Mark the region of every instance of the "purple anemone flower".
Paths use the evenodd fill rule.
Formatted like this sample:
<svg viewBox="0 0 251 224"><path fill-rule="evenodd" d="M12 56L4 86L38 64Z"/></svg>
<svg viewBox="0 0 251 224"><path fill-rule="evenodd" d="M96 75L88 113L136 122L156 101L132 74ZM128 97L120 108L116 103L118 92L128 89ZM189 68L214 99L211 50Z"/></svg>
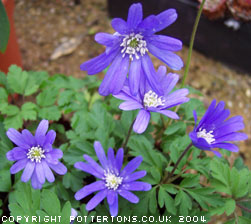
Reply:
<svg viewBox="0 0 251 224"><path fill-rule="evenodd" d="M175 70L179 70L183 67L183 63L180 57L173 53L182 49L182 43L180 40L170 37L162 35L155 35L155 33L161 31L174 22L177 18L177 14L175 9L168 9L157 15L151 15L144 19L143 20L142 5L139 3L130 5L127 22L120 18L116 18L112 20L111 24L116 32L114 34L102 33L96 34L95 39L98 43L106 46L105 52L98 56L84 63L80 66L81 70L87 71L89 75L92 75L102 71L111 64L103 81L100 86L99 91L101 95L117 94L122 88L126 80L127 74L129 71L129 84L132 95L136 95L139 87L140 74L144 74L156 93L158 90L153 65L148 53L149 52L156 57L165 63L171 68ZM144 69L144 73L139 72Z"/></svg>
<svg viewBox="0 0 251 224"><path fill-rule="evenodd" d="M135 121L133 127L134 132L139 133L143 133L146 129L150 120L151 112L155 112L160 113L173 119L179 119L179 116L174 112L167 109L186 102L190 99L186 97L189 92L186 88L181 89L171 92L174 87L179 79L179 75L172 73L166 74L166 66L160 66L155 76L157 77L158 81L159 88L163 90L164 94L163 95L159 95L156 93L154 91L147 81L148 80L141 80L140 88L138 94L135 96L132 95L127 84L127 82L119 94L113 95L115 97L122 100L125 100L125 102L121 103L119 107L122 110L131 110L140 109Z"/></svg>
<svg viewBox="0 0 251 224"><path fill-rule="evenodd" d="M142 161L142 157L139 156L133 159L122 169L123 161L123 150L124 149L120 148L115 156L112 148L108 148L108 154L107 158L100 142L95 141L94 146L97 156L101 164L101 166L96 162L88 155L84 155L84 158L88 163L80 162L75 163L74 167L90 174L100 179L93 183L85 186L77 192L76 191L75 198L76 200L80 200L94 192L99 191L87 204L85 209L89 211L93 209L106 197L110 210L110 214L113 216L117 216L118 212L118 194L132 203L138 203L139 199L136 195L129 191L147 191L151 189L151 185L148 183L137 181L136 180L145 176L147 171L138 171L133 173L138 167Z"/></svg>
<svg viewBox="0 0 251 224"><path fill-rule="evenodd" d="M222 155L217 151L211 149L214 148L221 148L225 149L229 151L236 152L239 150L236 145L228 142L229 141L237 141L244 140L248 138L245 133L236 132L244 128L243 119L241 116L235 116L226 120L229 116L231 112L227 109L224 109L225 103L222 101L220 101L217 106L215 98L210 105L208 109L197 126L197 115L195 110L194 113L195 126L193 130L189 135L193 143L193 145L200 149L205 150L212 151L216 156L220 157Z"/></svg>
<svg viewBox="0 0 251 224"><path fill-rule="evenodd" d="M35 189L41 189L46 179L50 182L54 182L55 178L53 173L51 169L58 174L63 175L67 172L67 169L58 159L62 158L63 154L60 149L53 149L52 146L56 136L56 132L54 130L50 130L46 135L48 128L48 120L42 120L39 124L37 128L34 137L26 128L20 134L16 129L10 128L6 133L8 137L18 147L15 147L6 154L7 159L11 161L16 161L10 169L11 174L15 174L24 168L24 170L20 179L24 182L31 180L32 187Z"/></svg>

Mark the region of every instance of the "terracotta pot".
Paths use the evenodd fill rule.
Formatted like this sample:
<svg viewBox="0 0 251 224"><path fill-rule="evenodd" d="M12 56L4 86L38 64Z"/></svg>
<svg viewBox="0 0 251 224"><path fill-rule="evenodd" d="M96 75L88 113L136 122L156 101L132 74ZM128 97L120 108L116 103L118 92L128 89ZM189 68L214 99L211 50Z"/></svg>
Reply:
<svg viewBox="0 0 251 224"><path fill-rule="evenodd" d="M15 64L22 67L21 56L20 49L19 51L19 46L17 42L17 39L14 24L13 11L14 13L14 0L2 0L2 1L4 5L9 19L10 25L10 35L5 53L3 55L0 51L0 70L7 74L8 70L8 69L10 65Z"/></svg>

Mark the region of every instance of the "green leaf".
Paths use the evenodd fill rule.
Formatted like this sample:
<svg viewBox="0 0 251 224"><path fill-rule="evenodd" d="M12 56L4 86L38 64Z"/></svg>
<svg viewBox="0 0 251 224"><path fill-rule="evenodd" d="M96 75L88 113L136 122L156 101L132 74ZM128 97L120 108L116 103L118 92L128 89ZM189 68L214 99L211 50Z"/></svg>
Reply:
<svg viewBox="0 0 251 224"><path fill-rule="evenodd" d="M27 102L23 104L21 108L21 113L24 120L36 120L37 116L37 110L36 112L37 107L34 103L30 102Z"/></svg>
<svg viewBox="0 0 251 224"><path fill-rule="evenodd" d="M11 187L11 178L9 168L8 166L7 168L3 169L0 170L0 192L9 192L9 191Z"/></svg>
<svg viewBox="0 0 251 224"><path fill-rule="evenodd" d="M180 214L183 214L184 216L188 215L188 210L191 210L192 206L192 202L190 198L184 191L180 190L176 196L175 199L175 206L178 206L179 204L179 210Z"/></svg>
<svg viewBox="0 0 251 224"><path fill-rule="evenodd" d="M176 215L177 211L177 210L174 204L174 199L167 193L163 187L160 187L159 191L158 200L159 204L161 208L165 205L167 211L174 215Z"/></svg>
<svg viewBox="0 0 251 224"><path fill-rule="evenodd" d="M65 203L62 210L62 214L61 221L60 223L65 224L69 224L69 220L71 213L71 204L69 201Z"/></svg>
<svg viewBox="0 0 251 224"><path fill-rule="evenodd" d="M169 136L170 135L171 135L177 132L185 133L186 129L186 124L184 122L180 121L176 122L174 122L169 126L168 127L165 131L164 134Z"/></svg>
<svg viewBox="0 0 251 224"><path fill-rule="evenodd" d="M23 122L20 112L19 114L12 116L10 116L4 119L4 125L6 130L9 130L7 129L12 128L17 129L22 128L23 124Z"/></svg>
<svg viewBox="0 0 251 224"><path fill-rule="evenodd" d="M189 188L199 185L200 179L200 175L192 175L187 177L186 177L181 181L180 186L184 188Z"/></svg>
<svg viewBox="0 0 251 224"><path fill-rule="evenodd" d="M23 70L19 67L15 65L11 65L9 68L9 71L7 76L7 80L10 87L13 91L20 94L24 94L27 81L28 81L28 73L25 71L21 71Z"/></svg>
<svg viewBox="0 0 251 224"><path fill-rule="evenodd" d="M55 103L58 93L58 91L52 88L48 88L44 90L36 97L37 104L41 106L41 107L45 107L53 105Z"/></svg>
<svg viewBox="0 0 251 224"><path fill-rule="evenodd" d="M234 212L235 210L236 205L235 200L231 199L228 199L224 207L225 207L225 209L227 216L228 216Z"/></svg>
<svg viewBox="0 0 251 224"><path fill-rule="evenodd" d="M7 47L10 33L10 26L8 17L3 4L1 0L0 3L0 35L0 50L3 54L4 53Z"/></svg>
<svg viewBox="0 0 251 224"><path fill-rule="evenodd" d="M0 88L0 103L5 102L7 102L8 98L8 95L6 89L5 89L1 87Z"/></svg>
<svg viewBox="0 0 251 224"><path fill-rule="evenodd" d="M2 113L8 116L10 116L17 115L19 112L19 108L17 106L13 105L8 105L4 106L4 107L0 109Z"/></svg>
<svg viewBox="0 0 251 224"><path fill-rule="evenodd" d="M156 187L153 188L148 192L149 196L149 211L153 214L155 214L157 209L157 205L156 192Z"/></svg>
<svg viewBox="0 0 251 224"><path fill-rule="evenodd" d="M42 207L46 213L53 216L57 216L61 214L60 210L60 202L57 196L54 192L50 191L51 190L44 189L42 192L41 203Z"/></svg>
<svg viewBox="0 0 251 224"><path fill-rule="evenodd" d="M28 96L33 94L38 91L39 86L36 82L36 79L33 77L29 75L25 88L24 92L24 96Z"/></svg>
<svg viewBox="0 0 251 224"><path fill-rule="evenodd" d="M52 106L40 108L38 113L39 117L45 119L50 120L54 120L56 121L60 119L61 115L61 113L57 106L53 105L55 106Z"/></svg>
<svg viewBox="0 0 251 224"><path fill-rule="evenodd" d="M49 76L48 72L46 71L28 71L30 77L31 75L35 80L36 84L39 86L46 80L48 80Z"/></svg>

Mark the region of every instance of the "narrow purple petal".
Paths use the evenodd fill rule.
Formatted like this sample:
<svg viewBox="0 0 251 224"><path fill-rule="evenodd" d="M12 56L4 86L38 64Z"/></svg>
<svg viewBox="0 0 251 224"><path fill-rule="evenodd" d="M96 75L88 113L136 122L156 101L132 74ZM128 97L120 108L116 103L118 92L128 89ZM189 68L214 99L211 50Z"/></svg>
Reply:
<svg viewBox="0 0 251 224"><path fill-rule="evenodd" d="M137 116L134 124L133 127L134 132L141 134L142 133L145 131L148 125L150 120L150 116L151 116L149 111L144 110L146 109L141 109L138 114Z"/></svg>
<svg viewBox="0 0 251 224"><path fill-rule="evenodd" d="M177 113L174 112L169 110L157 110L159 111L155 111L162 114L173 119L179 119L179 115L178 117Z"/></svg>
<svg viewBox="0 0 251 224"><path fill-rule="evenodd" d="M114 203L116 195L118 195L116 194L118 193L113 190L109 190L107 196L107 201L109 205L112 205Z"/></svg>
<svg viewBox="0 0 251 224"><path fill-rule="evenodd" d="M36 172L33 172L33 174L31 178L31 183L33 188L36 189L41 189L42 188L42 184L38 181L37 177Z"/></svg>
<svg viewBox="0 0 251 224"><path fill-rule="evenodd" d="M47 162L48 162L52 164L56 164L60 161L57 160L63 157L63 152L59 149L54 149L46 153L45 154L46 158L45 158Z"/></svg>
<svg viewBox="0 0 251 224"><path fill-rule="evenodd" d="M55 140L56 136L56 132L54 130L50 130L46 135L45 142L44 141L45 146L47 144L53 144Z"/></svg>
<svg viewBox="0 0 251 224"><path fill-rule="evenodd" d="M100 94L105 96L110 94L110 93L114 94L118 94L121 89L122 89L125 82L129 64L129 57L124 57L124 59L120 53L114 60L108 70L99 88L99 92Z"/></svg>
<svg viewBox="0 0 251 224"><path fill-rule="evenodd" d="M194 132L196 130L197 122L197 115L196 110L193 110L194 122L195 120Z"/></svg>
<svg viewBox="0 0 251 224"><path fill-rule="evenodd" d="M74 196L76 200L80 200L93 193L94 192L102 190L106 188L104 181L100 181L102 180L98 181L97 181L91 184L87 185L79 190L79 191L76 192L75 196Z"/></svg>
<svg viewBox="0 0 251 224"><path fill-rule="evenodd" d="M95 41L99 43L100 44L107 46L112 46L114 42L114 39L115 41L118 37L118 36L107 33L97 33L95 36Z"/></svg>
<svg viewBox="0 0 251 224"><path fill-rule="evenodd" d="M22 147L23 148L28 149L30 146L27 144L26 143L24 140L22 135L16 130L12 128L10 128L6 133L6 134L10 140L18 146Z"/></svg>
<svg viewBox="0 0 251 224"><path fill-rule="evenodd" d="M160 22L159 21L156 16L152 15L151 15L147 17L138 25L137 31L138 29L139 33L142 33L144 37L145 36L151 35L156 32L156 27L158 27Z"/></svg>
<svg viewBox="0 0 251 224"><path fill-rule="evenodd" d="M23 139L27 145L28 144L30 146L35 146L36 142L36 141L34 137L29 130L25 129L22 131L22 135Z"/></svg>
<svg viewBox="0 0 251 224"><path fill-rule="evenodd" d="M159 25L156 28L156 32L160 31L164 29L168 26L172 24L177 18L177 14L175 9L170 9L166 10L156 16L159 21Z"/></svg>
<svg viewBox="0 0 251 224"><path fill-rule="evenodd" d="M129 162L124 168L121 173L122 178L123 177L126 176L130 174L135 170L138 168L141 163L143 159L141 156L138 156L136 157Z"/></svg>
<svg viewBox="0 0 251 224"><path fill-rule="evenodd" d="M53 164L48 164L50 168L56 172L57 174L62 175L66 174L67 170L66 166L60 162L59 163L55 165Z"/></svg>
<svg viewBox="0 0 251 224"><path fill-rule="evenodd" d="M110 211L111 216L115 216L114 217L118 215L118 195L119 194L115 193L115 197L114 202L112 205L109 205Z"/></svg>
<svg viewBox="0 0 251 224"><path fill-rule="evenodd" d="M239 149L236 145L229 143L215 143L217 144L212 144L212 148L221 148L234 152L238 152L239 150Z"/></svg>
<svg viewBox="0 0 251 224"><path fill-rule="evenodd" d="M103 178L103 171L102 174L98 172L93 167L87 163L81 162L76 162L74 165L75 168L81 170L94 176L98 178Z"/></svg>
<svg viewBox="0 0 251 224"><path fill-rule="evenodd" d="M129 176L125 176L123 179L123 183L126 183L134 181L143 177L147 174L147 172L143 170L142 171L138 171L128 175Z"/></svg>
<svg viewBox="0 0 251 224"><path fill-rule="evenodd" d="M114 151L112 148L109 148L108 151L108 166L111 171L114 171L118 176L119 172L118 170L117 170L115 158Z"/></svg>
<svg viewBox="0 0 251 224"><path fill-rule="evenodd" d="M49 124L48 120L42 120L39 124L36 130L35 135L36 139L41 136L45 136L46 133L48 129L49 125Z"/></svg>
<svg viewBox="0 0 251 224"><path fill-rule="evenodd" d="M43 135L39 136L35 136L37 144L38 145L42 146L43 148L46 139L47 138Z"/></svg>
<svg viewBox="0 0 251 224"><path fill-rule="evenodd" d="M179 40L178 39L167 36L161 35L154 35L149 38L147 38L148 42L156 47L160 49L171 51L178 51L182 49L182 42Z"/></svg>
<svg viewBox="0 0 251 224"><path fill-rule="evenodd" d="M105 189L99 192L88 202L86 206L86 210L89 211L93 209L101 202L102 202L107 195L107 189Z"/></svg>
<svg viewBox="0 0 251 224"><path fill-rule="evenodd" d="M134 100L129 100L131 101L126 101L122 103L119 105L119 109L127 111L139 109L143 108L142 104L141 104L138 102Z"/></svg>
<svg viewBox="0 0 251 224"><path fill-rule="evenodd" d="M245 140L249 137L244 133L240 133L238 132L236 133L234 132L218 138L216 138L216 142L219 143L226 141L238 141Z"/></svg>
<svg viewBox="0 0 251 224"><path fill-rule="evenodd" d="M18 172L24 168L25 168L26 164L27 164L28 160L27 158L20 160L13 164L10 169L10 173L13 174L17 173Z"/></svg>
<svg viewBox="0 0 251 224"><path fill-rule="evenodd" d="M94 144L94 148L97 156L100 162L104 169L106 169L108 165L107 159L103 148L100 142L99 141L95 141Z"/></svg>
<svg viewBox="0 0 251 224"><path fill-rule="evenodd" d="M140 78L141 72L141 60L137 59L136 59L131 62L131 63L129 71L129 84L131 93L133 96L137 95L139 87Z"/></svg>
<svg viewBox="0 0 251 224"><path fill-rule="evenodd" d="M102 174L104 173L104 169L95 161L89 156L85 154L84 157L85 160L91 165L93 169L97 171L98 173Z"/></svg>
<svg viewBox="0 0 251 224"><path fill-rule="evenodd" d="M24 149L19 147L14 147L14 148L6 153L6 156L8 160L13 161L22 159L27 158L27 150Z"/></svg>
<svg viewBox="0 0 251 224"><path fill-rule="evenodd" d="M166 109L189 101L189 98L185 97L189 94L189 90L185 88L181 89L175 91L169 95L168 95L166 100L165 101L163 108L163 109L166 108Z"/></svg>
<svg viewBox="0 0 251 224"><path fill-rule="evenodd" d="M46 183L45 182L45 176L42 164L40 163L36 163L36 165L35 170L38 181L42 184Z"/></svg>
<svg viewBox="0 0 251 224"><path fill-rule="evenodd" d="M163 91L159 84L157 80L156 73L154 67L150 58L146 53L142 58L142 66L147 79L154 92L158 94L159 95L163 95Z"/></svg>
<svg viewBox="0 0 251 224"><path fill-rule="evenodd" d="M51 183L55 181L55 178L53 173L45 161L43 160L41 163L43 168L44 174L46 179Z"/></svg>
<svg viewBox="0 0 251 224"><path fill-rule="evenodd" d="M221 138L219 137L224 136L230 133L239 131L245 128L244 124L241 122L237 122L235 123L230 124L226 125L225 125L219 128L215 127L217 128L213 131L213 133L216 138Z"/></svg>
<svg viewBox="0 0 251 224"><path fill-rule="evenodd" d="M26 165L22 174L21 179L23 182L27 182L31 177L33 173L35 166L35 162L33 162L29 161Z"/></svg>
<svg viewBox="0 0 251 224"><path fill-rule="evenodd" d="M132 4L129 9L127 21L128 28L131 29L135 29L139 24L142 20L143 16L142 7L141 3L135 3L137 4Z"/></svg>
<svg viewBox="0 0 251 224"><path fill-rule="evenodd" d="M171 69L176 70L180 70L183 66L183 62L181 58L177 55L173 53L170 51L158 48L155 46L151 44L148 44L147 46L150 53L151 53L160 60L167 64Z"/></svg>
<svg viewBox="0 0 251 224"><path fill-rule="evenodd" d="M126 22L123 19L119 18L114 18L111 22L111 24L114 30L116 30L118 33L123 34L127 34L128 30L128 26Z"/></svg>
<svg viewBox="0 0 251 224"><path fill-rule="evenodd" d="M163 95L167 96L173 89L177 83L179 79L179 75L174 73L170 73L161 81L163 81L163 85L165 88L165 94Z"/></svg>
<svg viewBox="0 0 251 224"><path fill-rule="evenodd" d="M129 191L121 189L117 191L120 195L121 196L126 199L132 203L137 203L139 202L139 198L134 194Z"/></svg>
<svg viewBox="0 0 251 224"><path fill-rule="evenodd" d="M123 163L124 152L123 148L121 148L117 151L116 158L116 163L118 171L120 171L122 167Z"/></svg>
<svg viewBox="0 0 251 224"><path fill-rule="evenodd" d="M148 183L138 181L134 181L134 182L127 183L122 185L122 187L124 190L133 191L148 191L152 188L150 184Z"/></svg>
<svg viewBox="0 0 251 224"><path fill-rule="evenodd" d="M222 156L220 152L210 149L209 151L212 151L217 157L221 157Z"/></svg>

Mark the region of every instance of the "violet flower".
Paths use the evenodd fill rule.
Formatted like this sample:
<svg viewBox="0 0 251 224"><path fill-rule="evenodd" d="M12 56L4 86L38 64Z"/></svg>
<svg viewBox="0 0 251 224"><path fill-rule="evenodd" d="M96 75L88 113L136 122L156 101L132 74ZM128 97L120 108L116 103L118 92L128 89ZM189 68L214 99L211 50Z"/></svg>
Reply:
<svg viewBox="0 0 251 224"><path fill-rule="evenodd" d="M174 87L179 79L179 75L172 73L166 74L166 67L161 65L155 75L158 81L158 88L162 89L164 93L163 95L157 95L152 88L148 83L147 80L141 80L140 90L136 96L132 95L127 84L123 88L119 94L113 96L126 102L121 103L119 107L122 110L133 110L140 109L135 121L133 127L134 132L139 133L143 133L146 129L150 120L151 114L150 112L155 112L160 113L164 115L173 119L179 119L179 117L176 113L172 111L167 109L186 102L190 99L186 97L189 92L186 88L181 89L171 92Z"/></svg>
<svg viewBox="0 0 251 224"><path fill-rule="evenodd" d="M75 163L74 167L90 174L100 179L93 183L85 186L77 192L76 191L75 198L76 200L80 200L94 192L99 191L86 205L86 210L90 211L106 198L110 209L110 214L113 216L117 216L118 212L118 194L132 203L138 203L139 199L136 195L129 191L147 191L151 189L151 185L145 182L135 181L146 175L146 171L138 171L133 173L138 167L142 161L142 157L139 156L133 159L122 169L123 161L123 150L124 149L120 148L115 156L112 148L108 148L108 154L107 159L103 149L99 141L95 141L94 146L95 151L98 158L100 162L101 166L96 162L88 155L84 155L84 158L88 163L80 162Z"/></svg>
<svg viewBox="0 0 251 224"><path fill-rule="evenodd" d="M177 17L176 9L168 9L157 15L151 15L144 19L143 20L142 5L139 3L130 5L127 22L120 18L116 18L112 20L111 24L116 32L114 34L102 33L96 34L95 39L98 43L106 46L105 52L98 56L84 63L80 66L81 70L87 71L89 75L92 75L102 71L111 64L104 79L99 88L99 93L105 96L111 94L117 94L122 88L126 80L127 74L129 71L129 84L132 95L136 95L139 87L140 74L144 74L156 93L158 90L154 72L154 67L148 53L149 52L156 57L165 63L171 68L175 70L179 70L183 67L183 63L180 57L173 53L173 51L179 51L182 47L182 42L177 39L162 35L155 35L155 33L164 29L174 22ZM140 73L143 69L144 73Z"/></svg>
<svg viewBox="0 0 251 224"><path fill-rule="evenodd" d="M48 128L48 120L42 120L39 124L37 128L34 137L26 128L20 134L16 129L10 128L6 133L8 137L11 141L17 145L17 147L15 147L6 154L7 159L11 161L16 161L10 169L11 174L15 174L21 170L24 169L21 177L21 181L26 182L31 179L31 184L34 189L41 189L46 179L50 182L54 182L55 178L53 173L51 169L58 174L63 175L67 172L67 169L58 159L62 158L63 154L60 149L53 149L52 146L56 136L56 132L54 130L50 130L46 135Z"/></svg>
<svg viewBox="0 0 251 224"><path fill-rule="evenodd" d="M244 140L248 138L246 134L237 132L238 131L244 128L243 119L241 116L235 116L226 120L229 116L231 112L227 109L224 109L225 103L222 101L220 101L217 106L215 98L210 105L208 109L197 126L197 115L195 110L194 113L195 126L193 130L189 135L193 143L193 145L200 149L205 150L212 151L216 156L220 157L222 155L217 151L211 149L216 148L221 148L225 149L229 151L235 152L239 151L237 146L228 141L237 141Z"/></svg>

